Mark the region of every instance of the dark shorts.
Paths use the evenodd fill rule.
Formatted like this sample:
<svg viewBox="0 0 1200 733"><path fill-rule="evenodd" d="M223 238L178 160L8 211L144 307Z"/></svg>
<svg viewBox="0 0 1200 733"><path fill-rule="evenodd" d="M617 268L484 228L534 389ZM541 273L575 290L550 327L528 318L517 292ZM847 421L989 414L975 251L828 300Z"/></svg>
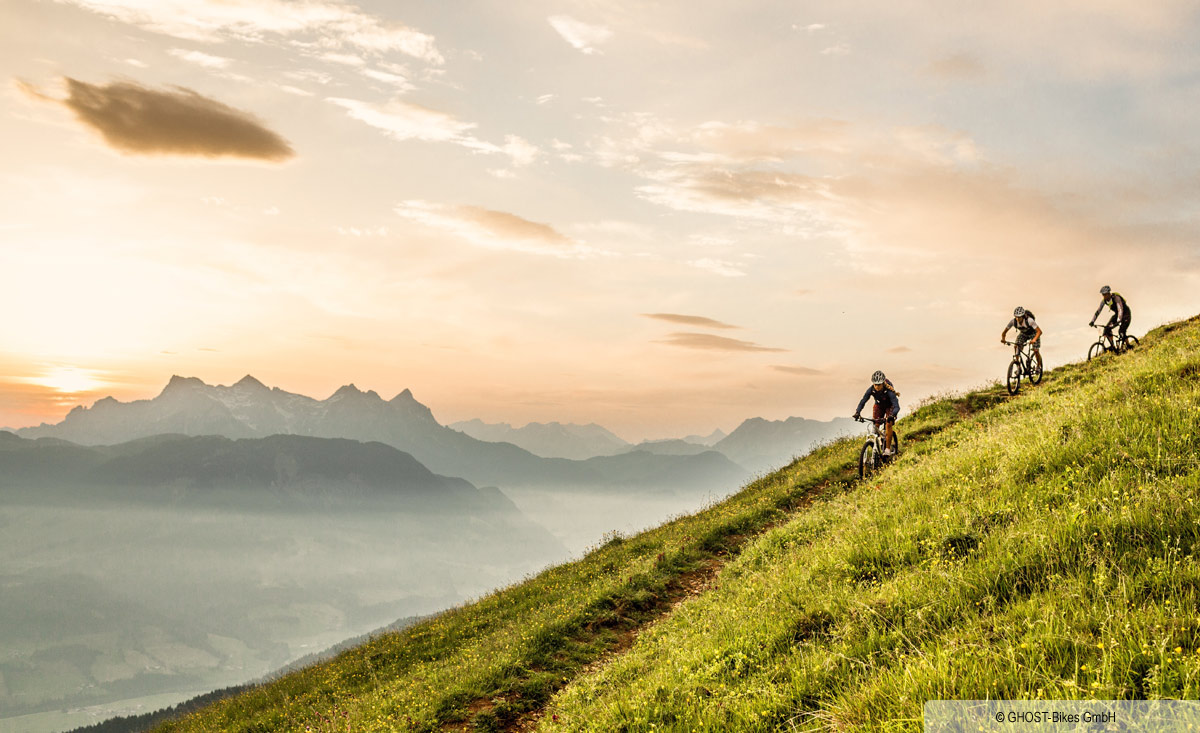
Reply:
<svg viewBox="0 0 1200 733"><path fill-rule="evenodd" d="M894 422L896 418L896 414L889 414L885 411L885 407L883 404L876 402L873 406L873 416L875 420L883 419L886 415L888 419L888 422Z"/></svg>
<svg viewBox="0 0 1200 733"><path fill-rule="evenodd" d="M1017 340L1018 347L1024 344L1029 341L1030 337L1022 333L1018 333ZM1032 345L1034 349L1040 349L1041 338L1039 337Z"/></svg>

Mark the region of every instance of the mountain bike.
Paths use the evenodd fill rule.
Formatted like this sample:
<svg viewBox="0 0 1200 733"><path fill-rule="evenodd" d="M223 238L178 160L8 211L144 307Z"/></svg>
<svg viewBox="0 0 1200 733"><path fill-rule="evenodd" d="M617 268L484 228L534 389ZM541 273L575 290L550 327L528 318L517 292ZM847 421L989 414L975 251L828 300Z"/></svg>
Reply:
<svg viewBox="0 0 1200 733"><path fill-rule="evenodd" d="M901 449L901 443L900 436L893 427L893 436L894 452L890 455L884 454L886 431L881 427L886 423L886 419L865 418L860 416L855 418L858 422L873 423L860 452L858 468L859 479L863 479L898 456Z"/></svg>
<svg viewBox="0 0 1200 733"><path fill-rule="evenodd" d="M1138 338L1127 334L1123 342L1114 336L1112 327L1108 325L1103 326L1092 324L1094 328L1098 328L1103 330L1097 342L1090 346L1087 357L1089 361L1103 353L1108 352L1120 354L1136 347L1139 343Z"/></svg>
<svg viewBox="0 0 1200 733"><path fill-rule="evenodd" d="M1039 384L1043 375L1043 363L1039 352L1032 351L1032 341L1025 341L1015 354L1008 367L1007 374L1007 388L1010 395L1015 395L1019 392L1021 379L1025 377L1033 384ZM1016 345L1017 342L1003 341L1007 345Z"/></svg>

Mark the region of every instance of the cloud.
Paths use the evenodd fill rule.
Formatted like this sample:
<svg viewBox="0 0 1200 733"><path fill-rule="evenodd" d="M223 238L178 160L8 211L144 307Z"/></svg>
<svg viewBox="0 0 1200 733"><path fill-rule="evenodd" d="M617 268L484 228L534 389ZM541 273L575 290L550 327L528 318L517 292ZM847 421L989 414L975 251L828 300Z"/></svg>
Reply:
<svg viewBox="0 0 1200 733"><path fill-rule="evenodd" d="M914 350L906 346L897 346L886 350L886 353L897 354L909 353Z"/></svg>
<svg viewBox="0 0 1200 733"><path fill-rule="evenodd" d="M385 22L346 3L311 0L304 2L287 2L283 0L84 0L57 0L146 30L192 40L211 42L234 40L250 43L263 43L275 36L296 46L328 50L348 47L379 54L399 52L435 65L445 63L433 37L398 23Z"/></svg>
<svg viewBox="0 0 1200 733"><path fill-rule="evenodd" d="M659 343L686 348L704 350L754 352L785 352L785 349L766 347L750 342L710 334L686 332L677 332L669 334L666 340L658 341Z"/></svg>
<svg viewBox="0 0 1200 733"><path fill-rule="evenodd" d="M929 63L924 70L927 75L946 81L970 81L980 79L986 75L986 68L980 60L974 56L966 53L957 53L941 57Z"/></svg>
<svg viewBox="0 0 1200 733"><path fill-rule="evenodd" d="M586 54L600 53L598 47L609 40L614 35L611 30L603 26L588 24L565 15L549 16L548 22L570 45Z"/></svg>
<svg viewBox="0 0 1200 733"><path fill-rule="evenodd" d="M415 88L404 75L370 68L361 70L363 74L368 77L391 85L400 91L410 91Z"/></svg>
<svg viewBox="0 0 1200 733"><path fill-rule="evenodd" d="M837 45L825 48L819 52L823 55L834 56L844 56L850 54L851 50L847 44L837 44Z"/></svg>
<svg viewBox="0 0 1200 733"><path fill-rule="evenodd" d="M24 84L27 91L41 98L64 105L75 113L80 122L97 131L111 147L123 153L149 155L175 155L211 158L232 157L278 162L293 157L295 152L282 137L265 127L251 115L182 87L171 90L154 90L129 82L114 82L102 87L66 77L68 95L66 99L52 99Z"/></svg>
<svg viewBox="0 0 1200 733"><path fill-rule="evenodd" d="M399 100L394 100L383 105L375 105L357 100L331 97L328 101L345 109L350 117L381 130L394 139L450 142L466 140L465 133L475 127L475 123L463 122L448 114Z"/></svg>
<svg viewBox="0 0 1200 733"><path fill-rule="evenodd" d="M674 323L693 326L720 329L738 329L740 327L711 319L706 317L690 315L663 313L646 313L641 315L648 318Z"/></svg>
<svg viewBox="0 0 1200 733"><path fill-rule="evenodd" d="M228 67L232 63L232 59L212 55L198 51L175 48L167 50L169 54L183 60L206 68L215 69L223 69Z"/></svg>
<svg viewBox="0 0 1200 733"><path fill-rule="evenodd" d="M741 277L747 274L738 268L736 264L712 258L703 258L701 259L689 261L688 264L693 267L726 277Z"/></svg>
<svg viewBox="0 0 1200 733"><path fill-rule="evenodd" d="M824 374L819 370L802 366L775 365L770 368L777 371L798 376L816 376Z"/></svg>
<svg viewBox="0 0 1200 733"><path fill-rule="evenodd" d="M562 234L548 224L531 221L510 213L471 206L438 204L426 201L410 200L401 203L394 209L400 216L432 228L447 232L476 246L560 257L575 257L594 252L584 244Z"/></svg>
<svg viewBox="0 0 1200 733"><path fill-rule="evenodd" d="M466 134L477 127L475 123L463 121L449 114L397 99L380 105L353 99L329 97L328 101L347 110L348 116L383 131L388 136L401 141L414 140L451 143L462 146L479 153L508 155L514 167L526 166L534 162L540 153L540 149L516 135L507 135L502 146Z"/></svg>

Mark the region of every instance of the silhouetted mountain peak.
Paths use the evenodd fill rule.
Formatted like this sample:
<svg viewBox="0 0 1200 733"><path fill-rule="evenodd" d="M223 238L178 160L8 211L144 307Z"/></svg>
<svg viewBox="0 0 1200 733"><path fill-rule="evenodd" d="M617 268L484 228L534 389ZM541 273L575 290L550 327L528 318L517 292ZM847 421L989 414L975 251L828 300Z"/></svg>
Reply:
<svg viewBox="0 0 1200 733"><path fill-rule="evenodd" d="M434 419L430 408L416 400L410 389L406 388L389 401L390 406L401 409L410 414L415 414L433 421Z"/></svg>
<svg viewBox="0 0 1200 733"><path fill-rule="evenodd" d="M331 397L332 398L356 396L361 396L366 394L354 384L350 383L339 388Z"/></svg>
<svg viewBox="0 0 1200 733"><path fill-rule="evenodd" d="M177 375L173 375L161 394L165 394L177 392L203 389L207 386L203 381L195 377L184 377Z"/></svg>
<svg viewBox="0 0 1200 733"><path fill-rule="evenodd" d="M247 374L232 386L243 390L266 391L270 390L260 381L251 375Z"/></svg>

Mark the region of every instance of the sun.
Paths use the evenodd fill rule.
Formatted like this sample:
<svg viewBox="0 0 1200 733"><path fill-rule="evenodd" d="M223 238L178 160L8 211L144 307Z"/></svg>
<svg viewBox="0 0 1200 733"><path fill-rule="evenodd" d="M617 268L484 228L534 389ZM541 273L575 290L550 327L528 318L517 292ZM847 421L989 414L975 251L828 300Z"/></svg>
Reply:
<svg viewBox="0 0 1200 733"><path fill-rule="evenodd" d="M52 389L60 393L71 394L91 391L101 387L106 383L97 377L94 372L68 367L57 367L47 371L38 377L28 378L28 382Z"/></svg>

